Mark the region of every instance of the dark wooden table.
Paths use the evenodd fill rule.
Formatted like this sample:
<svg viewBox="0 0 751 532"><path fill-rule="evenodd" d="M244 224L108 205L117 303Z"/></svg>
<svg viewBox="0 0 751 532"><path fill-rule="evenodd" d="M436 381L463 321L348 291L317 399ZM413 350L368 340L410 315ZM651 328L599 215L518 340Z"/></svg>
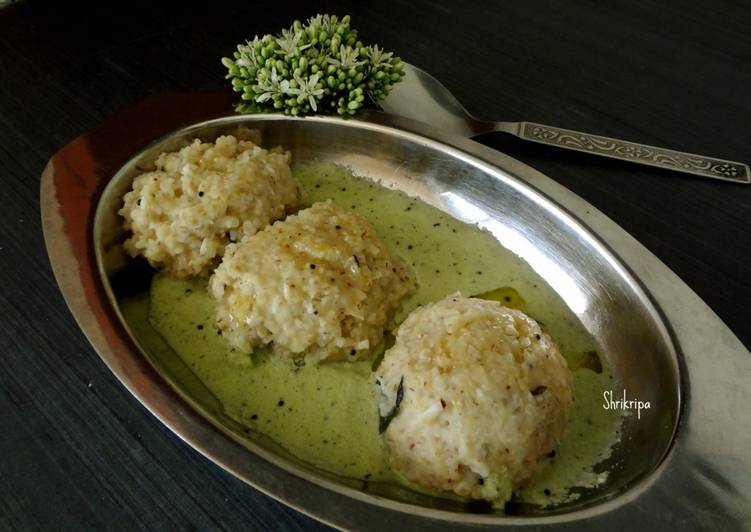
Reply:
<svg viewBox="0 0 751 532"><path fill-rule="evenodd" d="M0 262L0 528L10 530L47 529L321 529L325 527L263 495L215 467L169 432L117 383L81 334L57 290L44 249L38 206L39 175L52 153L114 112L149 95L168 92L222 89L224 72L218 58L231 53L236 43L257 33L270 33L317 12L350 13L364 40L377 42L444 80L466 106L480 117L540 122L747 162L751 162L751 9L740 2L440 2L425 0L384 1L371 5L333 1L211 2L200 8L188 3L130 1L122 4L28 1L0 10ZM751 346L751 289L749 258L751 247L751 187L713 182L545 148L490 134L480 139L535 167L597 206L643 243L702 296L747 346Z"/></svg>

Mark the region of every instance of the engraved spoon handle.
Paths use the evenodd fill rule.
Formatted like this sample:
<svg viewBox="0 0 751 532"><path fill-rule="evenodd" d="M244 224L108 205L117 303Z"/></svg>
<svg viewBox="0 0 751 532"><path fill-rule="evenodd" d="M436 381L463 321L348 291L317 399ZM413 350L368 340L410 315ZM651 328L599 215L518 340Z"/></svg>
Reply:
<svg viewBox="0 0 751 532"><path fill-rule="evenodd" d="M626 141L530 122L522 122L514 123L503 122L496 123L494 129L511 133L522 139L543 144L592 154L696 175L704 177L746 184L751 183L751 172L748 165L738 162L698 155Z"/></svg>

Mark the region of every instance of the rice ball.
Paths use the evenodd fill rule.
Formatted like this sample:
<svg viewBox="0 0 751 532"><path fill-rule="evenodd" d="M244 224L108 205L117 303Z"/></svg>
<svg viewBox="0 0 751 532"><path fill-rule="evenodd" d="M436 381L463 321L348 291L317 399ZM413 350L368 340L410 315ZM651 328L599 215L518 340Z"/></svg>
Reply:
<svg viewBox="0 0 751 532"><path fill-rule="evenodd" d="M293 179L290 170L290 154L279 149L264 150L251 140L239 140L234 135L218 137L214 143L197 140L177 152L162 153L155 162L155 169L134 178L132 190L124 195L124 205L119 212L125 219L125 229L133 233L122 246L132 256L142 255L154 266L176 277L207 276L216 266L227 244L259 230L295 209L301 200L301 190Z"/></svg>
<svg viewBox="0 0 751 532"><path fill-rule="evenodd" d="M520 311L504 307L496 302L464 297L456 294L412 312L398 330L395 345L387 351L377 373L381 417L394 416L385 431L392 467L408 480L429 489L450 491L465 497L487 499L501 504L510 498L514 489L538 475L546 465L549 453L558 445L574 403L573 376L556 345L535 321Z"/></svg>
<svg viewBox="0 0 751 532"><path fill-rule="evenodd" d="M273 343L274 351L284 355L303 355L310 361L365 358L383 339L383 335L402 299L416 289L414 274L401 258L391 255L374 230L363 217L323 201L253 235L246 235L239 243L228 246L222 262L210 280L210 291L217 302L217 324L230 344L239 350L250 351L256 346Z"/></svg>

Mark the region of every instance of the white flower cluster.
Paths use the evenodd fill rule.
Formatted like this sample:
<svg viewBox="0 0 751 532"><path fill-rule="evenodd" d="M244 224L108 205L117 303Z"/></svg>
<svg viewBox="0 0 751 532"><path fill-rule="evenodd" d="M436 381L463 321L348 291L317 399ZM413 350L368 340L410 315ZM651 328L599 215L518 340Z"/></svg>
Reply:
<svg viewBox="0 0 751 532"><path fill-rule="evenodd" d="M399 58L375 45L366 46L357 39L357 31L349 26L350 18L319 14L309 19L306 26L297 21L288 29L284 29L278 36L266 35L237 46L233 59L224 57L222 61L228 70L227 78L231 80L233 90L240 93L242 101L236 108L241 112L276 111L292 115L303 115L315 113L351 116L363 107L367 96L375 102L386 97L393 85L404 77L403 64Z"/></svg>

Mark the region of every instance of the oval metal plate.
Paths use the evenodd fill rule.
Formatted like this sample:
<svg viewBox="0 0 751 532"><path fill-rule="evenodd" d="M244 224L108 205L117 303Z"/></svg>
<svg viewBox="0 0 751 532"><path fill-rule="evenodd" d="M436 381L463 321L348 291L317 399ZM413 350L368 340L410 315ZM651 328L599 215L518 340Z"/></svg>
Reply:
<svg viewBox="0 0 751 532"><path fill-rule="evenodd" d="M116 174L101 175L87 186L87 229L76 233L64 227L71 220L52 167L48 167L42 182L42 203L46 242L59 284L77 320L104 361L137 398L168 427L217 464L260 489L302 511L338 527L364 529L401 528L405 529L545 525L596 530L607 524L663 526L680 522L712 524L707 519L724 519L727 526L747 523L751 461L744 447L750 433L743 403L750 397L741 384L751 373L750 354L702 301L663 264L601 213L538 172L504 155L468 140L439 135L423 125L375 112L362 121L318 117L298 119L274 115L234 116L194 125L160 139L120 167ZM121 321L101 259L120 228L116 207L140 163L167 149L174 149L195 136L211 138L240 124L262 128L265 145L282 145L292 151L297 164L317 160L345 164L361 175L378 179L421 198L456 217L486 227L504 245L528 262L559 294L603 348L606 358L628 393L654 405L640 420L626 418L623 441L611 461L611 481L601 490L588 494L576 503L547 512L515 516L484 515L461 512L430 499L395 493L383 495L362 492L356 485L306 466L264 440L249 441L237 434L168 375L156 373Z"/></svg>

